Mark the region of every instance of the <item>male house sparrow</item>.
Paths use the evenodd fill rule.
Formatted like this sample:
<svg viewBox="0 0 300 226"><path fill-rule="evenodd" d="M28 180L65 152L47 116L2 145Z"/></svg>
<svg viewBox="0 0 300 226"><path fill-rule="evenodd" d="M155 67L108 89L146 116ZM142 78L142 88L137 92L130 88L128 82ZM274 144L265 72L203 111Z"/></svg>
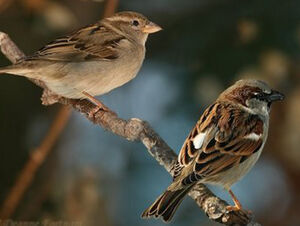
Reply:
<svg viewBox="0 0 300 226"><path fill-rule="evenodd" d="M17 64L2 68L0 68L0 73L6 73L19 75L43 81L50 90L56 94L67 98L80 99L87 98L96 103L101 107L101 102L98 102L92 97L104 94L128 82L134 78L138 72L143 62L145 55L145 43L149 34L160 31L162 28L155 24L139 13L129 12L119 12L110 17L101 20L93 24L82 28L68 35L59 38L51 42L31 56L26 57L20 60Z"/></svg>
<svg viewBox="0 0 300 226"><path fill-rule="evenodd" d="M235 206L227 206L228 211L240 210L242 208L240 203L231 191L230 187L247 173L251 169L258 159L261 153L267 138L269 123L269 114L271 105L273 101L283 100L284 96L280 93L269 88L267 84L261 81L255 80L240 80L224 91L212 105L207 108L185 141L181 149L175 169L174 178L173 182L167 189L142 215L143 219L153 216L157 218L160 217L166 222L170 221L179 205L185 196L192 188L196 183L205 183L219 185L223 187L229 192L233 199Z"/></svg>

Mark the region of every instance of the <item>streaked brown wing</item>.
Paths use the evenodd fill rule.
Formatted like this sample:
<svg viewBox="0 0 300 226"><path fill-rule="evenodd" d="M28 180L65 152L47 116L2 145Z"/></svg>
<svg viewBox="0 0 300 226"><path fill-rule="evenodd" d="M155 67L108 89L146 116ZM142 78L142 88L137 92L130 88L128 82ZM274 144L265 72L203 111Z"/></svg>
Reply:
<svg viewBox="0 0 300 226"><path fill-rule="evenodd" d="M189 165L192 160L198 155L199 150L194 147L193 142L193 141L197 135L207 130L207 129L215 120L215 114L211 114L216 111L216 110L218 106L216 103L207 108L196 125L192 130L185 141L183 145L179 154L178 161L181 166L185 166Z"/></svg>
<svg viewBox="0 0 300 226"><path fill-rule="evenodd" d="M263 143L261 136L263 132L263 123L259 117L248 113L239 109L232 105L227 103L215 103L208 108L204 113L195 127L189 135L184 144L180 152L178 160L177 172L175 174L176 177L181 174L188 175L183 181L184 184L189 184L201 179L218 173L244 161L252 154L259 150ZM193 143L199 134L205 134L201 147L197 149L193 144ZM186 169L189 169L191 164L193 165L193 172L182 172Z"/></svg>
<svg viewBox="0 0 300 226"><path fill-rule="evenodd" d="M255 140L251 140L247 138L240 138L233 146L229 145L225 148L218 147L219 143L217 141L215 147L215 151L208 153L202 152L198 155L194 164L194 172L199 175L203 178L209 176L217 174L234 166L235 165L240 163L246 160L249 156L258 151L261 147L263 143L262 139Z"/></svg>
<svg viewBox="0 0 300 226"><path fill-rule="evenodd" d="M116 33L111 32L103 25L96 23L96 24L85 27L78 30L69 35L59 38L48 44L33 55L26 58L26 60L44 60L63 61L67 62L72 61L101 60L109 60L117 58L118 54L116 48L121 40L126 38Z"/></svg>

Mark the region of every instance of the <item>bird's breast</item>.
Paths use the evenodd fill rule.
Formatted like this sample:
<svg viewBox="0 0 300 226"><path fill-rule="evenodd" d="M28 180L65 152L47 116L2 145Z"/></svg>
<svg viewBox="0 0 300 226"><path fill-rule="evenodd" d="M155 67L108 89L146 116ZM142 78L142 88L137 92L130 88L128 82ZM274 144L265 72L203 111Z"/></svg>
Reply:
<svg viewBox="0 0 300 226"><path fill-rule="evenodd" d="M243 162L234 166L231 168L225 171L208 178L207 177L203 183L205 183L218 185L222 187L223 187L228 190L235 183L241 179L247 174L257 161L263 149L264 143L261 148L255 153L251 155Z"/></svg>
<svg viewBox="0 0 300 226"><path fill-rule="evenodd" d="M54 92L62 96L69 98L84 98L82 91L86 92L93 96L96 96L104 94L114 89L123 85L131 80L136 76L142 65L144 59L145 51L142 49L132 49L125 53L124 51L120 51L120 55L117 59L92 61L78 62L66 63L57 65L53 65L57 73L64 76L53 77L53 76L46 81L45 82L48 87Z"/></svg>

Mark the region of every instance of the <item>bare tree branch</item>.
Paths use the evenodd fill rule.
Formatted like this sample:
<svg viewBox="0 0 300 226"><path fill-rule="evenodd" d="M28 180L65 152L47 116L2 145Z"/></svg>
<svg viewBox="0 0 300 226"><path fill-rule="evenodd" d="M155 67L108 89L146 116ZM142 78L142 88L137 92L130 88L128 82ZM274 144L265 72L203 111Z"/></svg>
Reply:
<svg viewBox="0 0 300 226"><path fill-rule="evenodd" d="M173 176L173 168L178 156L175 153L167 144L150 126L147 122L134 118L127 120L122 119L112 113L100 111L95 114L93 114L95 107L92 103L86 100L74 100L56 96L56 98L60 104L72 106L74 110L80 112L89 120L94 123L115 134L125 138L130 141L138 141L143 143L151 155ZM195 200L197 204L205 213L211 219L226 225L244 225L259 226L260 224L251 221L251 216L247 213L243 211L233 212L228 212L226 209L227 203L214 195L204 184L197 184L188 195ZM24 55L10 39L5 33L0 32L0 44L1 50L5 56L13 62L13 63L24 56ZM31 80L33 82L44 89L44 93L52 93L41 81Z"/></svg>

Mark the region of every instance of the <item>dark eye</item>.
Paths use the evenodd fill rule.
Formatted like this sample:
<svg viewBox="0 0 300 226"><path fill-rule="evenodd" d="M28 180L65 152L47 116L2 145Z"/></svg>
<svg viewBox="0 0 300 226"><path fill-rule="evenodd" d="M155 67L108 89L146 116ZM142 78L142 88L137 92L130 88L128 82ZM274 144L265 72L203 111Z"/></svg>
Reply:
<svg viewBox="0 0 300 226"><path fill-rule="evenodd" d="M259 100L262 100L264 95L261 93L255 92L254 94L253 92L253 97Z"/></svg>
<svg viewBox="0 0 300 226"><path fill-rule="evenodd" d="M132 22L133 26L139 26L139 21L137 20L133 20Z"/></svg>

